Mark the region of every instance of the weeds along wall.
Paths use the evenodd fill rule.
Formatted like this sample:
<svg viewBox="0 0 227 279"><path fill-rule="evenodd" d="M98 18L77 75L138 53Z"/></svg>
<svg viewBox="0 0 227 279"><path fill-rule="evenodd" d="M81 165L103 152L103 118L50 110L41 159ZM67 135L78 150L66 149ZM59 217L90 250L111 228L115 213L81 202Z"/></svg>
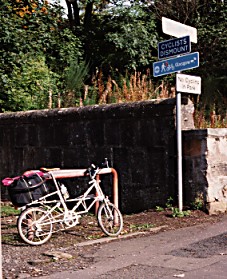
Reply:
<svg viewBox="0 0 227 279"><path fill-rule="evenodd" d="M0 114L0 157L1 161L0 178L11 177L21 175L24 171L43 167L78 168L87 168L91 162L100 163L104 158L108 158L110 166L117 170L119 178L119 203L121 210L125 213L131 213L155 207L157 205L164 205L169 197L177 195L176 139L175 118L175 99L158 100L123 104L99 105L75 108L34 111ZM188 99L182 99L182 124L184 129L193 129L193 106ZM86 178L77 178L64 180L69 189L71 195L77 195L87 184ZM104 190L111 198L112 192L112 175L101 176L103 183ZM2 187L2 199L8 198L6 188Z"/></svg>

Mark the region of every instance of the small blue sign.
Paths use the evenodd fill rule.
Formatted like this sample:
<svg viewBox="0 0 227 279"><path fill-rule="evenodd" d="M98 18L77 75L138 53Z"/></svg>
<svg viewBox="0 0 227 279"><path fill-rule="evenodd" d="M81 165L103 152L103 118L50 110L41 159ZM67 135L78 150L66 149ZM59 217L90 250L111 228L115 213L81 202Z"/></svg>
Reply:
<svg viewBox="0 0 227 279"><path fill-rule="evenodd" d="M183 54L190 53L191 51L190 36L183 36L185 37L177 38L161 42L158 45L158 58L161 59L172 57Z"/></svg>
<svg viewBox="0 0 227 279"><path fill-rule="evenodd" d="M192 53L174 58L169 59L156 62L153 63L153 76L156 77L173 73L194 68L199 67L199 53L197 52L193 53Z"/></svg>

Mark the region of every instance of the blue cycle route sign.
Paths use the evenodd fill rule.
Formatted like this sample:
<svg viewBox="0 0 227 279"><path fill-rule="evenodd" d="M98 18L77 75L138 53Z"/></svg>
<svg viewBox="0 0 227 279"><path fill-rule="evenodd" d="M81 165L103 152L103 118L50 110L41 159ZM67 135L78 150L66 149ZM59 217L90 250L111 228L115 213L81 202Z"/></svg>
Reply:
<svg viewBox="0 0 227 279"><path fill-rule="evenodd" d="M194 52L189 54L173 58L156 62L153 63L153 76L156 77L169 74L176 72L182 71L199 67L199 54L198 52Z"/></svg>
<svg viewBox="0 0 227 279"><path fill-rule="evenodd" d="M190 53L191 51L190 36L184 36L184 37L172 39L158 43L158 56L159 60L162 59L168 58L187 53Z"/></svg>

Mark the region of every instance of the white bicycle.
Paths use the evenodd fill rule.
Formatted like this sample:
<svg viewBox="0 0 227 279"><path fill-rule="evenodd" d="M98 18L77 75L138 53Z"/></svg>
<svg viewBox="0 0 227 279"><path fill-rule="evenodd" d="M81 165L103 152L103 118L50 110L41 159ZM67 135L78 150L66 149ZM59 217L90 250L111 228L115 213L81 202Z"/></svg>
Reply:
<svg viewBox="0 0 227 279"><path fill-rule="evenodd" d="M26 209L21 212L18 219L17 226L19 234L23 241L31 245L39 245L43 244L49 240L53 233L73 227L79 224L79 220L82 215L88 213L91 208L97 203L100 203L97 214L97 220L99 225L104 233L109 236L117 236L121 233L123 226L123 218L121 212L114 204L110 202L107 196L105 196L100 186L100 182L96 178L101 168L91 165L85 172L90 176L89 187L83 194L78 197L71 199L68 194L67 188L56 179L55 178L53 172L49 171L45 175L47 179L51 179L54 183L56 190L34 201L26 206ZM67 204L74 202L75 206L71 209L68 208ZM95 189L96 194L93 193Z"/></svg>

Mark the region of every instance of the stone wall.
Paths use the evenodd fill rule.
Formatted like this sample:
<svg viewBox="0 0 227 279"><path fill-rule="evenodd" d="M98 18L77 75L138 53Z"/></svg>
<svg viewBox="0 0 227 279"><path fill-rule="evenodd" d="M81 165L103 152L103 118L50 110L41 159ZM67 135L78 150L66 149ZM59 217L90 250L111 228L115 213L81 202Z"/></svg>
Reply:
<svg viewBox="0 0 227 279"><path fill-rule="evenodd" d="M183 136L183 146L184 162L183 166L184 172L184 197L186 201L202 200L206 206L207 209L210 214L216 214L220 212L225 212L227 209L227 129L210 129L184 131Z"/></svg>
<svg viewBox="0 0 227 279"><path fill-rule="evenodd" d="M158 205L164 205L170 196L177 197L176 174L176 146L175 115L175 99L170 99L122 104L117 104L76 108L35 111L0 114L0 158L1 162L0 179L19 175L29 169L38 169L42 167L79 168L85 168L92 162L99 162L106 157L110 160L110 165L116 169L119 175L119 192L120 206L123 212L131 213L154 207ZM194 129L192 114L194 110L192 103L187 99L182 99L182 126L186 129ZM75 194L85 187L84 179L67 179L71 193ZM104 190L111 196L111 179L107 174L104 178ZM6 189L2 188L2 198L6 197Z"/></svg>

